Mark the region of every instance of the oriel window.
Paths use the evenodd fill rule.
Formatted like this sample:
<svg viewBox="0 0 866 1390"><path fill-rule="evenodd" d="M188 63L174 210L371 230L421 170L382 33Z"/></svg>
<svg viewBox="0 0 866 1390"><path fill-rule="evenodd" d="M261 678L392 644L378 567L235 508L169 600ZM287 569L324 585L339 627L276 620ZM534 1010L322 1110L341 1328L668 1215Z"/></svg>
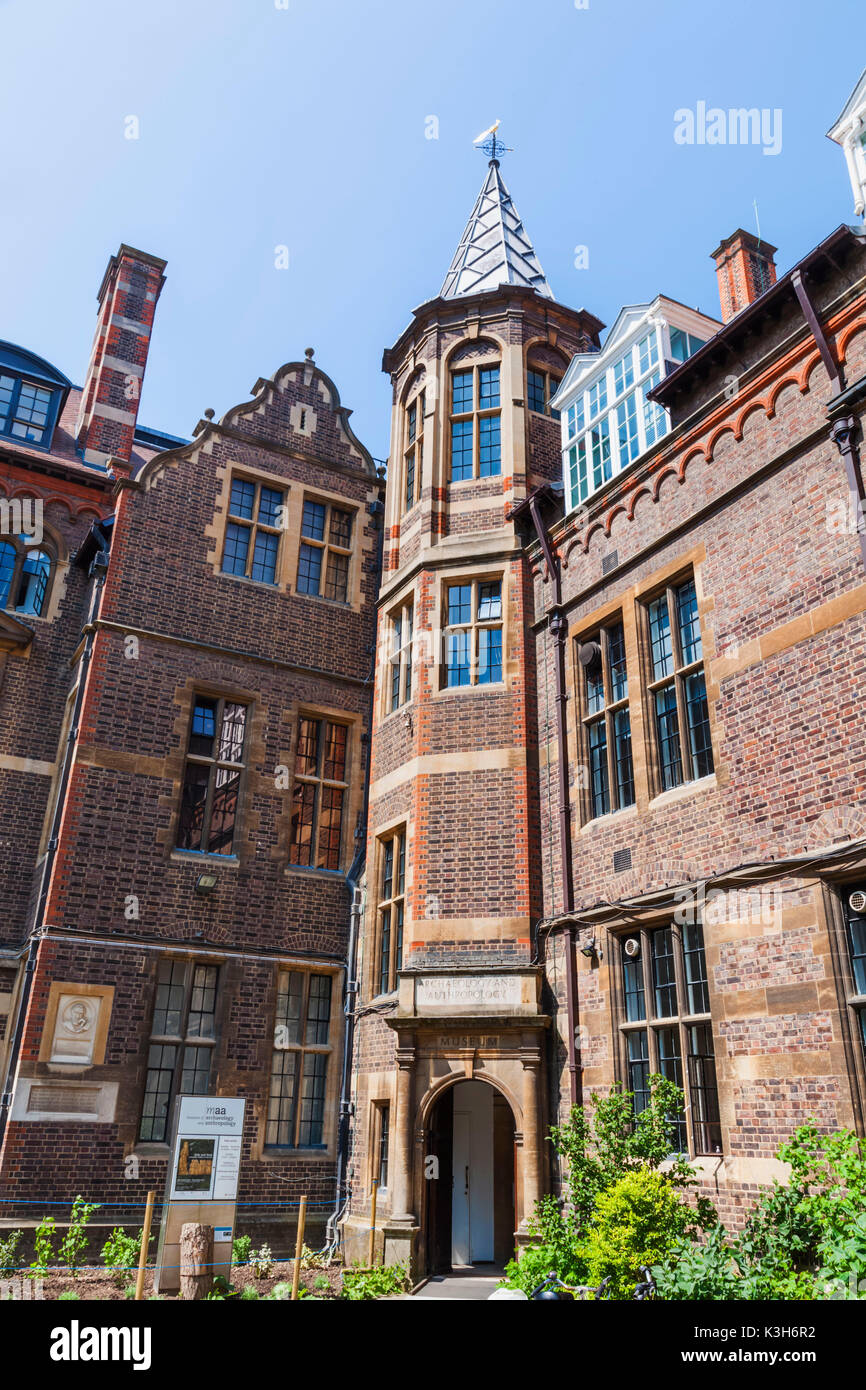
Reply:
<svg viewBox="0 0 866 1390"><path fill-rule="evenodd" d="M232 855L235 840L239 793L244 769L248 707L232 700L200 695L195 699L185 764L177 843L179 849L204 853Z"/></svg>
<svg viewBox="0 0 866 1390"><path fill-rule="evenodd" d="M502 588L501 580L474 580L446 586L445 667L445 686L452 687L501 683L503 679Z"/></svg>
<svg viewBox="0 0 866 1390"><path fill-rule="evenodd" d="M622 1001L621 1041L627 1089L634 1093L635 1113L640 1113L649 1103L649 1075L662 1074L685 1091L685 1112L670 1117L672 1148L678 1152L706 1155L721 1153L721 1128L702 924L690 923L639 929L619 938Z"/></svg>
<svg viewBox="0 0 866 1390"><path fill-rule="evenodd" d="M266 1138L267 1146L289 1148L322 1148L326 1145L325 1130L328 1070L331 1051L332 975L301 971L282 971L279 975Z"/></svg>
<svg viewBox="0 0 866 1390"><path fill-rule="evenodd" d="M452 372L451 381L451 481L459 481L501 474L500 389L499 365L491 366L478 366Z"/></svg>
<svg viewBox="0 0 866 1390"><path fill-rule="evenodd" d="M157 984L147 1061L147 1067L138 1138L144 1142L166 1142L172 1102L177 1095L207 1095L210 1089L213 1055L215 1044L215 1023L219 967L163 957L158 964Z"/></svg>
<svg viewBox="0 0 866 1390"><path fill-rule="evenodd" d="M422 484L425 401L425 393L423 390L410 404L406 412L406 444L404 452L404 510L409 511L421 498Z"/></svg>
<svg viewBox="0 0 866 1390"><path fill-rule="evenodd" d="M285 491L241 477L232 478L222 564L223 572L271 584L276 583L280 543L285 503Z"/></svg>
<svg viewBox="0 0 866 1390"><path fill-rule="evenodd" d="M379 870L377 992L384 995L396 988L398 974L402 967L405 912L405 877L406 837L405 830L400 830L381 842Z"/></svg>
<svg viewBox="0 0 866 1390"><path fill-rule="evenodd" d="M326 719L303 715L299 720L298 726L290 833L289 862L294 865L336 871L340 868L344 810L348 791L347 771L348 729L346 725Z"/></svg>
<svg viewBox="0 0 866 1390"><path fill-rule="evenodd" d="M648 694L655 737L656 767L656 791L663 791L712 774L714 767L695 580L691 578L684 583L667 589L646 606L646 628L648 639Z"/></svg>
<svg viewBox="0 0 866 1390"><path fill-rule="evenodd" d="M585 819L589 820L634 805L635 797L624 629L620 620L602 628L592 637L579 643L577 648L578 660L583 760L588 772L585 794Z"/></svg>
<svg viewBox="0 0 866 1390"><path fill-rule="evenodd" d="M352 550L353 512L330 504L307 499L303 506L297 587L298 593L323 597L343 604L348 601L349 571Z"/></svg>

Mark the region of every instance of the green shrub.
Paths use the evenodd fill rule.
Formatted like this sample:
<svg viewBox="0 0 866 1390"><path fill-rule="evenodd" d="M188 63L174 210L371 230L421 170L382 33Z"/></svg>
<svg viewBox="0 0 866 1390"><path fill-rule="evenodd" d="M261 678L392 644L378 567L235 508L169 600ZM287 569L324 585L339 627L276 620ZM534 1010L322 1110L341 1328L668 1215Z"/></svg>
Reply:
<svg viewBox="0 0 866 1390"><path fill-rule="evenodd" d="M504 1283L506 1287L520 1289L529 1295L539 1286L551 1271L555 1271L563 1282L570 1284L584 1283L586 1279L586 1265L580 1249L573 1216L564 1210L558 1200L548 1196L537 1203L535 1215L528 1224L528 1233L533 1243L522 1248L519 1258L511 1260L506 1266Z"/></svg>
<svg viewBox="0 0 866 1390"><path fill-rule="evenodd" d="M342 1281L344 1298L351 1301L371 1300L389 1297L407 1291L411 1286L411 1281L405 1267L401 1265L382 1265L371 1269L355 1268L344 1272Z"/></svg>
<svg viewBox="0 0 866 1390"><path fill-rule="evenodd" d="M66 1266L71 1277L77 1277L83 1254L88 1242L85 1227L94 1211L98 1210L100 1204L87 1204L80 1195L74 1199L68 1227L58 1249L58 1259L61 1264Z"/></svg>
<svg viewBox="0 0 866 1390"><path fill-rule="evenodd" d="M292 1287L291 1282L286 1281L276 1284L266 1297L269 1300L283 1301L291 1299Z"/></svg>
<svg viewBox="0 0 866 1390"><path fill-rule="evenodd" d="M58 1301L80 1301L80 1296L75 1290L64 1290L58 1296Z"/></svg>
<svg viewBox="0 0 866 1390"><path fill-rule="evenodd" d="M49 1262L54 1259L53 1239L56 1223L54 1217L44 1217L36 1229L34 1240L34 1259L29 1268L29 1274L35 1277L47 1275Z"/></svg>
<svg viewBox="0 0 866 1390"><path fill-rule="evenodd" d="M243 1301L258 1300L260 1296L258 1291L254 1285L249 1284L244 1287L241 1293L241 1300Z"/></svg>
<svg viewBox="0 0 866 1390"><path fill-rule="evenodd" d="M139 1230L137 1237L119 1227L115 1227L110 1233L101 1250L101 1257L105 1266L112 1271L112 1279L118 1286L122 1286L129 1271L138 1267L143 1230ZM149 1246L154 1238L151 1234L148 1239Z"/></svg>
<svg viewBox="0 0 866 1390"><path fill-rule="evenodd" d="M235 1238L233 1242L232 1254L233 1264L243 1265L249 1262L252 1245L252 1241L250 1235L243 1235Z"/></svg>
<svg viewBox="0 0 866 1390"><path fill-rule="evenodd" d="M690 1239L681 1239L671 1248L664 1263L650 1268L657 1288L657 1297L665 1300L712 1301L734 1300L741 1297L737 1284L738 1274L726 1236L725 1228L720 1224L711 1229L704 1244L698 1244Z"/></svg>
<svg viewBox="0 0 866 1390"><path fill-rule="evenodd" d="M314 1287L319 1290L324 1291L330 1291L330 1281L326 1275L320 1274L314 1279Z"/></svg>
<svg viewBox="0 0 866 1390"><path fill-rule="evenodd" d="M628 1173L597 1197L595 1219L582 1243L589 1283L597 1285L609 1277L608 1297L615 1299L632 1299L635 1285L642 1279L641 1270L662 1262L672 1249L693 1226L695 1214L681 1199L665 1175L651 1168L643 1168Z"/></svg>
<svg viewBox="0 0 866 1390"><path fill-rule="evenodd" d="M8 1278L18 1272L18 1250L23 1234L21 1230L12 1231L4 1238L0 1239L0 1277Z"/></svg>

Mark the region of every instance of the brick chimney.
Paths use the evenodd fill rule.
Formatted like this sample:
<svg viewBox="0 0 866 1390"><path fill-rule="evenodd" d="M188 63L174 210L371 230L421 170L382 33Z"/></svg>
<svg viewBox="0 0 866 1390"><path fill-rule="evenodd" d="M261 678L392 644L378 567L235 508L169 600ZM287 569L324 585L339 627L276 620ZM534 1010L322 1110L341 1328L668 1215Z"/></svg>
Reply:
<svg viewBox="0 0 866 1390"><path fill-rule="evenodd" d="M776 282L776 269L774 258L777 248L741 228L723 240L711 255L716 264L720 298L722 320L726 322L755 300Z"/></svg>
<svg viewBox="0 0 866 1390"><path fill-rule="evenodd" d="M110 258L98 295L99 309L97 327L86 377L76 429L77 442L85 462L103 466L111 456L128 463L130 458L155 310L164 280L165 260L121 244L118 253Z"/></svg>

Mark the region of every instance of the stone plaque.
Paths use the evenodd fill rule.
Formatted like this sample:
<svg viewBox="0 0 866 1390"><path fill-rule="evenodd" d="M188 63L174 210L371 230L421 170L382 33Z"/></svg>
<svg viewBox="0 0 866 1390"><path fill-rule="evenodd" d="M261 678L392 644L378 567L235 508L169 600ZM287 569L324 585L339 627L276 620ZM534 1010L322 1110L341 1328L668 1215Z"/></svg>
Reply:
<svg viewBox="0 0 866 1390"><path fill-rule="evenodd" d="M486 1012L496 1013L520 1007L521 1000L521 980L517 975L489 976L455 975L451 976L419 976L416 981L416 1007L420 1010L442 1012L454 1011L471 1013Z"/></svg>
<svg viewBox="0 0 866 1390"><path fill-rule="evenodd" d="M92 1064L101 1002L101 998L85 995L61 994L58 1003L50 1058L51 1062L82 1065Z"/></svg>

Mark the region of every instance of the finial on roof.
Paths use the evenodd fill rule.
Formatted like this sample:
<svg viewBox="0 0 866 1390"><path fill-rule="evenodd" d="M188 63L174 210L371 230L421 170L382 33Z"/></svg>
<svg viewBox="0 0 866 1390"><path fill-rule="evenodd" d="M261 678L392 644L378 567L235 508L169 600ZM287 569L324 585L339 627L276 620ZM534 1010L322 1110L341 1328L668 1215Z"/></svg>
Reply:
<svg viewBox="0 0 866 1390"><path fill-rule="evenodd" d="M314 348L310 347L305 349L305 357L310 361L312 361L314 357Z"/></svg>
<svg viewBox="0 0 866 1390"><path fill-rule="evenodd" d="M499 167L499 158L503 153L512 152L511 147L506 147L502 141L497 138L497 132L501 122L498 118L492 126L475 138L473 144L478 147L489 156L491 167Z"/></svg>

